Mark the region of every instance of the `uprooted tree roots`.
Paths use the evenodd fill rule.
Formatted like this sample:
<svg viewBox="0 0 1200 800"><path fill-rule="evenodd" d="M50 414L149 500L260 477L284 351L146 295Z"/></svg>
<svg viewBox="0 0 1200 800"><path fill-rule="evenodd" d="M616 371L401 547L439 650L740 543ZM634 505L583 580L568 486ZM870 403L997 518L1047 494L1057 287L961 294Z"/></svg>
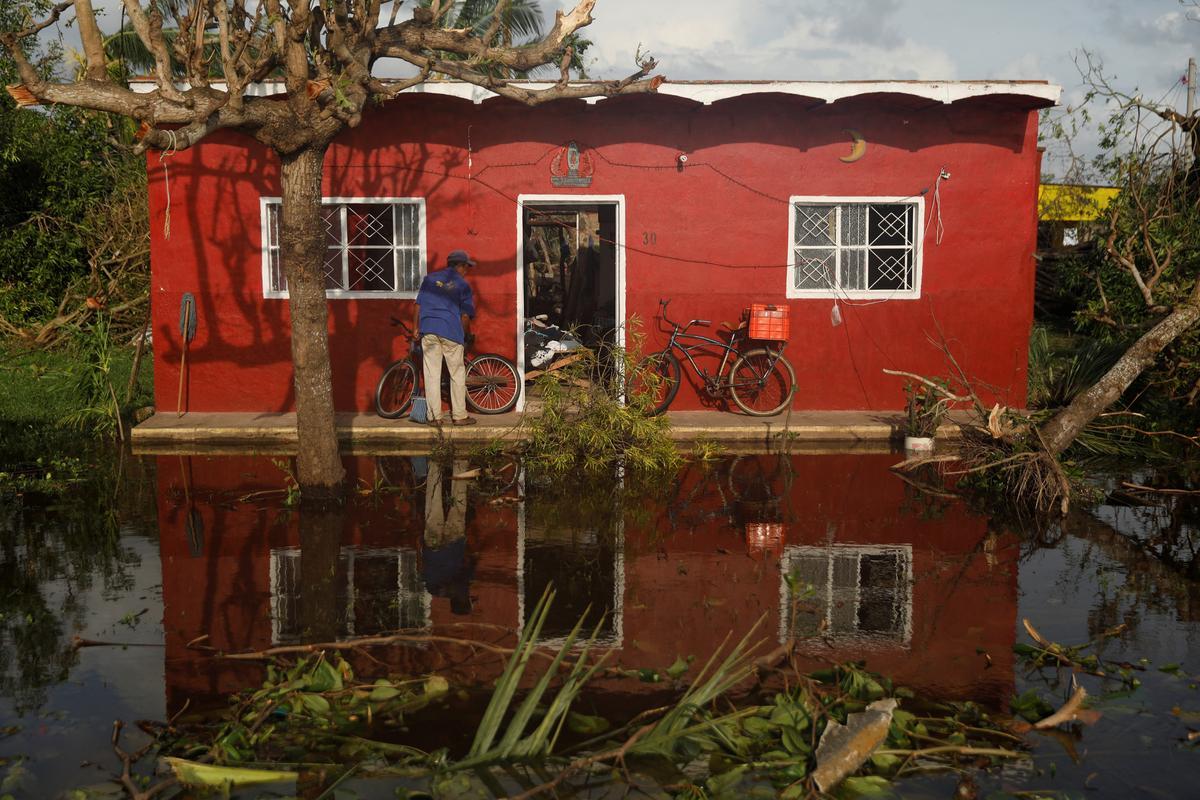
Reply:
<svg viewBox="0 0 1200 800"><path fill-rule="evenodd" d="M892 370L883 372L903 377L919 385L926 394L940 395L943 403L969 406L971 410L968 421L959 420L960 444L953 455L917 456L896 465L895 470L910 477L905 480L921 489L944 494L945 487L922 476L933 465L937 465L939 478L950 478L967 483L978 489L1001 495L1018 504L1046 512L1054 510L1066 515L1076 485L1061 464L1057 454L1051 452L1040 433L1037 418L997 404L987 409L946 348L944 352L958 374L959 391L952 391L950 381L932 379L911 373Z"/></svg>

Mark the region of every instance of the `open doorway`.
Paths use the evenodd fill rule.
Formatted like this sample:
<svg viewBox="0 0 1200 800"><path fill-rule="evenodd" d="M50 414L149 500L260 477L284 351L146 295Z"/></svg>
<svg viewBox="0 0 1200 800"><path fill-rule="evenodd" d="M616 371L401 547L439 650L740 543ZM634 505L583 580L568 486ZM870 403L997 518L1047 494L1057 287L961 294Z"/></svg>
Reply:
<svg viewBox="0 0 1200 800"><path fill-rule="evenodd" d="M519 341L525 344L530 328L567 333L567 347L581 345L600 353L611 352L613 345L623 345L624 292L623 257L620 246L623 236L623 198L616 196L592 197L526 196L520 197L518 263L518 311ZM546 353L540 353L530 337L531 347L518 347L521 375L545 366Z"/></svg>

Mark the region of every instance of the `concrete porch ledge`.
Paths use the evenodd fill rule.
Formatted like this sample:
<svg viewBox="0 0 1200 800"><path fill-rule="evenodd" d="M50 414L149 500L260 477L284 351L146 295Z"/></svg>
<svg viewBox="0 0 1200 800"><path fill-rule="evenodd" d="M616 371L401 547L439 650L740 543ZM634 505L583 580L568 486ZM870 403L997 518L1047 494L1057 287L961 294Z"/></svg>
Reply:
<svg viewBox="0 0 1200 800"><path fill-rule="evenodd" d="M750 450L779 445L785 437L805 450L850 449L893 450L902 440L902 416L895 412L830 411L804 411L764 419L713 411L668 411L673 438L684 443L702 440L716 441L731 449ZM135 427L131 433L134 453L220 452L284 454L294 452L297 442L294 413L193 412L178 416L171 412L156 414ZM373 414L355 413L337 415L338 436L344 450L351 453L425 451L438 440L439 430L403 419L387 421ZM476 443L504 439L515 441L525 438L521 414L514 413L492 416L477 416L478 424L464 428L444 427L441 434L451 442ZM947 423L938 433L941 438L957 438L958 428Z"/></svg>

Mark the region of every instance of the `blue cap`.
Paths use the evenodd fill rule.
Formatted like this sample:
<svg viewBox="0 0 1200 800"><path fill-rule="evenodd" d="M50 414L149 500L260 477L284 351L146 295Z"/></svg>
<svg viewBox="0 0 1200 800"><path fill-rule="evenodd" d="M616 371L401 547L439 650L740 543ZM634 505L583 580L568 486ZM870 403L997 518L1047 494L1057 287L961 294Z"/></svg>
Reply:
<svg viewBox="0 0 1200 800"><path fill-rule="evenodd" d="M476 262L470 258L468 254L465 250L458 249L450 252L447 258L447 264L452 265L458 263L465 263L471 266L475 266Z"/></svg>

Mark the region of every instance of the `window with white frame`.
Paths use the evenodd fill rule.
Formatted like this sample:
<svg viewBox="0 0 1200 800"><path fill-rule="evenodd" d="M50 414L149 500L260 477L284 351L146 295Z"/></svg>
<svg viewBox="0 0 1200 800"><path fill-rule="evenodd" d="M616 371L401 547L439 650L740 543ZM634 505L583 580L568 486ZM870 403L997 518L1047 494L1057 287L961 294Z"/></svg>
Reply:
<svg viewBox="0 0 1200 800"><path fill-rule="evenodd" d="M324 264L325 285L328 297L415 297L426 268L425 253L425 212L423 198L324 198L321 213L326 245ZM280 220L281 202L279 198L262 198L263 283L265 296L269 298L287 298L287 285L280 258Z"/></svg>
<svg viewBox="0 0 1200 800"><path fill-rule="evenodd" d="M919 297L923 206L920 198L868 198L792 197L791 201L789 265L787 295L796 298L840 297L849 298L914 298Z"/></svg>
<svg viewBox="0 0 1200 800"><path fill-rule="evenodd" d="M818 637L866 643L906 645L910 639L912 606L911 575L911 545L878 546L833 545L829 546L793 546L785 548L781 566L783 583L780 639Z"/></svg>

